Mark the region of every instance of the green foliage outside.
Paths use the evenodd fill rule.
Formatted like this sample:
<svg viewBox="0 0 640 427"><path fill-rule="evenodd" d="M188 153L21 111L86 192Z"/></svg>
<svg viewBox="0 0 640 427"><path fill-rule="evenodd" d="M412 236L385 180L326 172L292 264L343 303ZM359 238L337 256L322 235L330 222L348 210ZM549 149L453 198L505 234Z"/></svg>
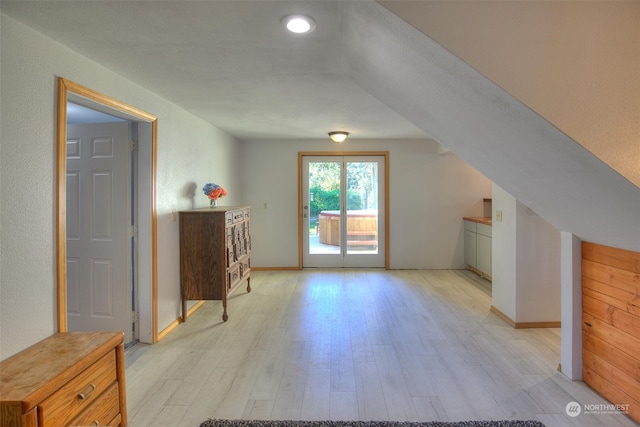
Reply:
<svg viewBox="0 0 640 427"><path fill-rule="evenodd" d="M309 189L313 198L310 202L310 213L312 218L318 218L320 212L328 210L340 210L340 189L324 190L319 186L315 186ZM348 190L347 193L347 205L350 210L358 210L363 208L363 203L360 194L354 191Z"/></svg>
<svg viewBox="0 0 640 427"><path fill-rule="evenodd" d="M309 164L310 202L310 232L315 233L320 211L340 211L340 186L341 162L329 162L313 162ZM376 200L371 196L374 192L373 184L377 176L377 164L370 162L348 162L347 166L346 180L347 194L347 209L351 211L372 208Z"/></svg>

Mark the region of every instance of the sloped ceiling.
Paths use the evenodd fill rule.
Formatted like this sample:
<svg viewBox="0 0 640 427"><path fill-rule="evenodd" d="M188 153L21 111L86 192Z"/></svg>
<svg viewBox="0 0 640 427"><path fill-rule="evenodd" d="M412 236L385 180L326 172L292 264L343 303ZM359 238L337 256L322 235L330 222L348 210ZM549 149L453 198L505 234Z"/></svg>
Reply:
<svg viewBox="0 0 640 427"><path fill-rule="evenodd" d="M640 188L640 63L640 1L520 1L516 2L461 0L451 2L431 1L391 0L380 3L430 37L541 115Z"/></svg>
<svg viewBox="0 0 640 427"><path fill-rule="evenodd" d="M345 128L359 138L424 138L432 136L562 231L571 232L585 240L640 252L640 189L635 186L522 103L378 3L361 1L234 1L44 2L2 1L2 11L240 138L323 138L330 129ZM293 12L313 15L319 26L305 38L294 38L278 25L280 18Z"/></svg>
<svg viewBox="0 0 640 427"><path fill-rule="evenodd" d="M582 147L543 118L429 38L394 15L373 4L355 6L350 16L353 25L346 36L351 54L351 74L362 87L420 128L425 130L443 145L449 148L561 231L572 232L584 240L636 251L640 250L640 189Z"/></svg>

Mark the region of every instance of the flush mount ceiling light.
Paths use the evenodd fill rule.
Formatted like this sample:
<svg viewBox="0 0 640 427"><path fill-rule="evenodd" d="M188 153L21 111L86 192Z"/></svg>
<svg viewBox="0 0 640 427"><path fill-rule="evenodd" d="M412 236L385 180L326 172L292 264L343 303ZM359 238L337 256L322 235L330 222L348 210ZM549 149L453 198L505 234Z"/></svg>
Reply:
<svg viewBox="0 0 640 427"><path fill-rule="evenodd" d="M310 17L303 15L291 15L284 17L281 21L285 28L291 32L299 34L302 34L311 32L315 29L316 25L315 21Z"/></svg>
<svg viewBox="0 0 640 427"><path fill-rule="evenodd" d="M349 132L343 131L335 131L327 133L332 141L339 144L345 141L349 135Z"/></svg>

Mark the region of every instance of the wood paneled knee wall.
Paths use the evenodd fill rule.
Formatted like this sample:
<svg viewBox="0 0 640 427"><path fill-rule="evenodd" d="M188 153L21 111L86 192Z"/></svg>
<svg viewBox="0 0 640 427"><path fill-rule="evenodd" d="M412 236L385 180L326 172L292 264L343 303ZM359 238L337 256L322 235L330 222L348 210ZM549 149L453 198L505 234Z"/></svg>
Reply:
<svg viewBox="0 0 640 427"><path fill-rule="evenodd" d="M584 242L582 248L583 339L583 378L586 383L614 404L620 405L620 409L625 410L630 417L640 422L640 253L623 250Z"/></svg>

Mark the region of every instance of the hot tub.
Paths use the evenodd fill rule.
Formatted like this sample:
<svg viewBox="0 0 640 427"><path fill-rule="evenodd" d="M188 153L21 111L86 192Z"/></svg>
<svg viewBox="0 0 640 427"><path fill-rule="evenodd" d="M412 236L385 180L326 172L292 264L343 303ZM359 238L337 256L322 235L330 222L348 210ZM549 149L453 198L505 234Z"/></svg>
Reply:
<svg viewBox="0 0 640 427"><path fill-rule="evenodd" d="M353 210L347 212L347 242L348 246L377 246L378 217L377 210ZM340 246L340 211L321 211L319 215L319 243Z"/></svg>

